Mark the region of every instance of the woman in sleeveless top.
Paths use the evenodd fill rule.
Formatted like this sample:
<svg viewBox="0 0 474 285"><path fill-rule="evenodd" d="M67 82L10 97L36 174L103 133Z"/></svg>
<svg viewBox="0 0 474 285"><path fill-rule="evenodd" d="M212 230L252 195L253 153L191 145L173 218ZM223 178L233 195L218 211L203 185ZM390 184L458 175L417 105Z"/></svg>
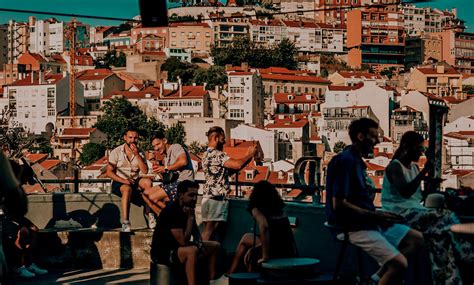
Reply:
<svg viewBox="0 0 474 285"><path fill-rule="evenodd" d="M433 209L424 207L421 203L422 199L421 183L425 178L432 164L429 160L421 171L416 163L424 152L424 138L416 132L410 131L404 134L391 162L386 169L382 189L382 208L387 211L397 213L405 218L409 226L422 232L429 246L432 265L433 280L435 284L451 285L462 284L458 268L455 262L455 254L465 260L472 259L473 254L471 245L455 241L449 229L451 225L459 222L455 214L446 209Z"/></svg>
<svg viewBox="0 0 474 285"><path fill-rule="evenodd" d="M254 187L249 199L249 203L248 210L256 222L255 226L257 227L260 234L252 233L245 233L238 246L231 266L227 274L230 274L236 271L240 263L244 259L251 259L246 264L249 271L253 271L252 263L260 264L265 261L271 258L280 258L293 257L297 256L297 251L293 235L289 221L283 211L284 203L274 185L266 181L260 181Z"/></svg>

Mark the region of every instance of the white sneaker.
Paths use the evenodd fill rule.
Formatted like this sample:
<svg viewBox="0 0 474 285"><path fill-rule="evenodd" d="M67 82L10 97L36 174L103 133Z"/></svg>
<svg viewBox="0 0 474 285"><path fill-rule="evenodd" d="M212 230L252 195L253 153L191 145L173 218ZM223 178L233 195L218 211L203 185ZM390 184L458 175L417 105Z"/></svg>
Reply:
<svg viewBox="0 0 474 285"><path fill-rule="evenodd" d="M147 214L148 222L148 227L151 229L155 229L156 225L157 225L157 221L155 216L154 213L149 213Z"/></svg>
<svg viewBox="0 0 474 285"><path fill-rule="evenodd" d="M43 275L48 273L49 272L45 269L42 269L38 267L35 263L33 263L26 269L31 272L37 275Z"/></svg>
<svg viewBox="0 0 474 285"><path fill-rule="evenodd" d="M229 283L229 278L225 275L223 275L219 278L214 280L210 280L210 285L228 285Z"/></svg>
<svg viewBox="0 0 474 285"><path fill-rule="evenodd" d="M21 266L15 270L15 272L19 277L24 278L32 278L36 276L35 273L29 271L25 266Z"/></svg>
<svg viewBox="0 0 474 285"><path fill-rule="evenodd" d="M131 232L130 222L129 221L125 221L122 223L122 227L121 231L124 232Z"/></svg>

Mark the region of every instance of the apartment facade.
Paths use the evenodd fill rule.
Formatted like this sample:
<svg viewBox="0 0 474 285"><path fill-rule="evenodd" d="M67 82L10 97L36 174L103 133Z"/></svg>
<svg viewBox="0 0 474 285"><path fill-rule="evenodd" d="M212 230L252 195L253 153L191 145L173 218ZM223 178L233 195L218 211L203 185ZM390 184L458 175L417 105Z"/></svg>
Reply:
<svg viewBox="0 0 474 285"><path fill-rule="evenodd" d="M121 79L114 73L107 69L89 69L91 70L86 70L80 73L77 78L81 83L84 87L84 96L86 103L86 107L88 111L99 111L100 107L100 99L107 95L108 95L115 91L119 91L124 90L125 86L125 82Z"/></svg>
<svg viewBox="0 0 474 285"><path fill-rule="evenodd" d="M288 33L287 28L281 20L273 19L267 20L251 20L250 32L250 36L252 41L258 44L266 47L270 47L276 44L279 44L283 39L288 37Z"/></svg>
<svg viewBox="0 0 474 285"><path fill-rule="evenodd" d="M462 75L451 66L443 62L439 63L417 68L412 71L407 87L409 89L431 93L437 96L442 97L453 96L460 99L463 98L462 89Z"/></svg>
<svg viewBox="0 0 474 285"><path fill-rule="evenodd" d="M227 46L235 39L241 37L245 37L249 36L250 28L249 20L246 18L228 18L222 19L219 14L210 13L210 19L209 24L212 28L214 32L214 46L219 47L223 47ZM231 16L229 17L236 16L238 17L244 15L240 13L234 13L229 15Z"/></svg>
<svg viewBox="0 0 474 285"><path fill-rule="evenodd" d="M361 68L363 64L377 68L394 67L402 67L404 63L405 51L405 36L403 15L399 12L395 11L388 11L380 7L372 7L359 10L353 10L348 12L347 21L347 46L349 50L348 55L348 64L353 68Z"/></svg>
<svg viewBox="0 0 474 285"><path fill-rule="evenodd" d="M18 57L22 54L28 51L29 39L29 28L27 23L23 23L14 21L15 20L10 20L8 24L7 39L7 62L11 64L18 62Z"/></svg>
<svg viewBox="0 0 474 285"><path fill-rule="evenodd" d="M240 120L247 124L259 126L263 126L264 112L264 100L262 84L262 79L257 69L248 71L228 71L227 109L226 118L234 120Z"/></svg>
<svg viewBox="0 0 474 285"><path fill-rule="evenodd" d="M392 111L390 124L391 128L391 137L393 142L399 144L403 134L408 131L414 131L422 135L425 139L428 138L428 124L426 120L423 116L423 112L417 110L409 106L403 106Z"/></svg>
<svg viewBox="0 0 474 285"><path fill-rule="evenodd" d="M439 33L442 38L442 48L443 60L454 67L459 73L474 74L474 33L462 32L456 29L451 29Z"/></svg>
<svg viewBox="0 0 474 285"><path fill-rule="evenodd" d="M30 32L29 43L29 51L32 53L41 53L45 55L49 55L53 53L61 53L65 50L64 47L64 23L53 18L48 19L44 20L38 20L34 17L29 17L29 26Z"/></svg>
<svg viewBox="0 0 474 285"><path fill-rule="evenodd" d="M9 108L13 113L13 120L19 123L19 125L34 134L42 134L40 133L54 130L56 121L57 114L67 112L69 105L69 75L65 77L61 74L50 74L44 75L42 74L32 73L24 79L19 80L8 86L5 89L9 102ZM79 110L84 104L84 89L78 81L76 84L76 102Z"/></svg>
<svg viewBox="0 0 474 285"><path fill-rule="evenodd" d="M210 52L211 46L214 41L214 33L209 24L205 23L170 23L169 28L169 39L167 45L168 48L179 49L179 48L186 49L191 49L198 53L202 53L209 54Z"/></svg>

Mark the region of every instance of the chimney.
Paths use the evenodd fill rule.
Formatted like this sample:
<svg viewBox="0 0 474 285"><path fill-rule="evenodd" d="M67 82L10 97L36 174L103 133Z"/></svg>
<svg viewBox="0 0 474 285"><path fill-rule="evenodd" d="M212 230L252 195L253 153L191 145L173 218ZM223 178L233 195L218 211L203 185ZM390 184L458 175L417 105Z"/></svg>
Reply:
<svg viewBox="0 0 474 285"><path fill-rule="evenodd" d="M249 67L248 62L242 62L241 64L241 68L243 71L247 71Z"/></svg>
<svg viewBox="0 0 474 285"><path fill-rule="evenodd" d="M203 87L204 92L205 91L207 86L207 82L204 82Z"/></svg>
<svg viewBox="0 0 474 285"><path fill-rule="evenodd" d="M178 77L178 84L179 94L179 98L182 98L183 94L182 86L182 82L180 77Z"/></svg>
<svg viewBox="0 0 474 285"><path fill-rule="evenodd" d="M230 145L231 147L235 147L235 139L231 139L230 141Z"/></svg>
<svg viewBox="0 0 474 285"><path fill-rule="evenodd" d="M34 77L35 73L33 70L31 73L31 84L34 84Z"/></svg>
<svg viewBox="0 0 474 285"><path fill-rule="evenodd" d="M164 84L165 83L161 82L159 84L159 97L160 99L163 95Z"/></svg>
<svg viewBox="0 0 474 285"><path fill-rule="evenodd" d="M292 118L292 122L296 122L296 115L292 114L291 116Z"/></svg>
<svg viewBox="0 0 474 285"><path fill-rule="evenodd" d="M67 75L67 71L65 69L62 73L64 79Z"/></svg>

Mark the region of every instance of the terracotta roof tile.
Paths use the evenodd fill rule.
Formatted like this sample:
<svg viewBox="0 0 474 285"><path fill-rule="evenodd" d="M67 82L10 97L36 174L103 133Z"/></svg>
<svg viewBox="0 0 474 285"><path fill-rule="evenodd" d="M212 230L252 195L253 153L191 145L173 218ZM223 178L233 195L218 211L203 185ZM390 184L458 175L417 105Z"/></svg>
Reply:
<svg viewBox="0 0 474 285"><path fill-rule="evenodd" d="M367 170L376 171L384 171L385 169L386 168L382 166L377 164L372 163L368 161L365 162L367 166Z"/></svg>
<svg viewBox="0 0 474 285"><path fill-rule="evenodd" d="M25 79L18 80L12 83L10 86L26 86L47 85L53 85L55 84L63 78L62 74L48 74L44 75L44 80L43 84L39 84L39 75L35 73L33 83L31 81L31 74L24 78Z"/></svg>
<svg viewBox="0 0 474 285"><path fill-rule="evenodd" d="M280 104L291 103L317 103L318 101L317 96L314 94L302 94L298 95L293 93L275 93L273 96L275 102Z"/></svg>
<svg viewBox="0 0 474 285"><path fill-rule="evenodd" d="M46 160L40 163L40 165L44 167L45 169L50 170L55 167L59 165L62 161L57 159L48 159L50 160Z"/></svg>
<svg viewBox="0 0 474 285"><path fill-rule="evenodd" d="M59 137L89 137L92 132L96 130L96 128L65 128Z"/></svg>
<svg viewBox="0 0 474 285"><path fill-rule="evenodd" d="M110 70L106 69L90 69L82 71L78 74L77 79L80 80L101 80L106 78L114 74L115 73Z"/></svg>
<svg viewBox="0 0 474 285"><path fill-rule="evenodd" d="M268 74L261 74L262 79L265 80L287 81L302 82L306 82L324 84L330 85L330 81L327 80L317 76L306 76L300 75Z"/></svg>
<svg viewBox="0 0 474 285"><path fill-rule="evenodd" d="M361 82L353 86L343 86L329 85L328 88L331 91L348 91L357 90L363 87L365 85Z"/></svg>
<svg viewBox="0 0 474 285"><path fill-rule="evenodd" d="M169 23L169 27L175 27L192 26L198 26L206 28L210 28L210 27L207 23L189 22L184 22L182 23Z"/></svg>
<svg viewBox="0 0 474 285"><path fill-rule="evenodd" d="M289 128L301 128L307 125L308 124L308 120L297 120L299 121L291 122L293 121L287 122L276 122L265 126L266 129L270 129Z"/></svg>
<svg viewBox="0 0 474 285"><path fill-rule="evenodd" d="M340 71L338 72L342 77L347 78L357 78L361 79L365 78L370 79L382 79L382 77L378 74L371 73L367 72L351 71Z"/></svg>
<svg viewBox="0 0 474 285"><path fill-rule="evenodd" d="M249 166L249 165L242 169L239 173L238 180L241 182L252 182L256 183L263 180L267 180L269 171L269 167L265 166ZM247 179L246 175L248 171L253 171L254 176L252 180Z"/></svg>
<svg viewBox="0 0 474 285"><path fill-rule="evenodd" d="M438 73L436 68L417 68L417 70L424 74L432 75L437 74L442 74L461 75L460 73L453 68L446 68L444 69L444 73Z"/></svg>
<svg viewBox="0 0 474 285"><path fill-rule="evenodd" d="M46 154L28 154L26 157L30 162L32 164L36 163L48 157L48 155Z"/></svg>

